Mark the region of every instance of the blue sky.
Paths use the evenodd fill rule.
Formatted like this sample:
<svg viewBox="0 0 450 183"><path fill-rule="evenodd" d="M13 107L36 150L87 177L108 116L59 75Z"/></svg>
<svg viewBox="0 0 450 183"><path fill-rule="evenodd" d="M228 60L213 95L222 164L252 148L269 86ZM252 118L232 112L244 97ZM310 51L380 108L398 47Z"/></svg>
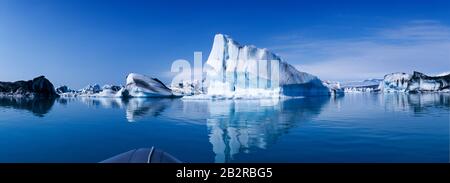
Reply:
<svg viewBox="0 0 450 183"><path fill-rule="evenodd" d="M309 72L327 80L358 80L368 78L382 78L386 73L399 71L406 72L417 70L430 74L450 71L450 1L443 1L315 1L204 1L198 0L188 1L77 1L63 0L57 1L35 0L0 0L0 80L8 81L32 78L39 75L44 75L57 85L66 84L76 89L92 83L107 84L124 84L126 73L135 72L159 78L166 82L171 80L169 73L172 62L177 59L193 60L193 51L202 51L205 62L212 45L214 34L219 33L228 34L242 44L251 44L269 49L280 55L284 60L296 66L299 70Z"/></svg>

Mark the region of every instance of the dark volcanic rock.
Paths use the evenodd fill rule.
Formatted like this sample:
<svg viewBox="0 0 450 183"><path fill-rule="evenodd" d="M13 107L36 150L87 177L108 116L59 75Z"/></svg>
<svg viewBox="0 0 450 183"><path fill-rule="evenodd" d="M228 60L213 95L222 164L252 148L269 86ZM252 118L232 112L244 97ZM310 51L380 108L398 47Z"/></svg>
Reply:
<svg viewBox="0 0 450 183"><path fill-rule="evenodd" d="M38 76L40 77L35 78L32 80L25 81L7 82L0 82L0 95L6 96L29 97L33 97L52 98L60 96L57 94L53 85L50 81L43 76Z"/></svg>

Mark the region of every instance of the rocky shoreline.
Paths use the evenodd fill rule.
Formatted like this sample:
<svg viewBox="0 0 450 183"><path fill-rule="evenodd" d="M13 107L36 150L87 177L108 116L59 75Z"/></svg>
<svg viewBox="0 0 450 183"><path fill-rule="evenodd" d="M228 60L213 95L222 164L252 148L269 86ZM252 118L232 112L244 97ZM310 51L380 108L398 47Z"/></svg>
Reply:
<svg viewBox="0 0 450 183"><path fill-rule="evenodd" d="M56 98L60 96L56 93L56 92L53 84L44 76L40 76L31 80L25 81L22 80L13 82L0 82L0 96L5 97L17 97L38 98Z"/></svg>

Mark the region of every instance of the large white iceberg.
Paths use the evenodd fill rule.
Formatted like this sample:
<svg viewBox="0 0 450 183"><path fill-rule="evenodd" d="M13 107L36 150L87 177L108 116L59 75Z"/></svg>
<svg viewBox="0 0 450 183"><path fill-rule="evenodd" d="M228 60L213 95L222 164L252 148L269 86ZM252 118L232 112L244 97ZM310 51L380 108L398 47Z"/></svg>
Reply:
<svg viewBox="0 0 450 183"><path fill-rule="evenodd" d="M205 64L206 78L204 85L206 86L206 97L243 98L267 98L287 96L291 97L321 95L330 95L332 90L324 85L321 80L314 76L304 72L300 72L291 65L285 62L278 56L265 49L256 48L255 46L242 46L228 36L221 34L215 35L213 46L207 61Z"/></svg>

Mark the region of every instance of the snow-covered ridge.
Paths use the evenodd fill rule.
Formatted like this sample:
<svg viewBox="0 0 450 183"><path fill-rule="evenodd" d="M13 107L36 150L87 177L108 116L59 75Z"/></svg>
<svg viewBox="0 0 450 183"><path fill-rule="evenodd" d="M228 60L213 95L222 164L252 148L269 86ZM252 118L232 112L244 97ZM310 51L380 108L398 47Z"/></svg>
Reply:
<svg viewBox="0 0 450 183"><path fill-rule="evenodd" d="M445 72L435 75L438 76L443 76L450 75L450 71L446 72Z"/></svg>
<svg viewBox="0 0 450 183"><path fill-rule="evenodd" d="M374 92L384 92L382 93L399 92L413 93L422 92L450 92L450 73L445 75L445 73L434 76L429 76L414 70L413 74L398 72L385 75L384 80L374 79L366 80L359 82L346 82L342 83L342 87L346 93Z"/></svg>
<svg viewBox="0 0 450 183"><path fill-rule="evenodd" d="M197 96L206 98L213 97L236 98L269 98L287 96L291 97L319 95L330 95L333 90L325 86L320 79L313 75L304 72L300 72L291 65L283 61L280 57L266 49L257 48L253 45L249 45L242 46L227 35L217 34L214 38L212 49L205 65L206 69L206 79L204 85L206 88L206 96Z"/></svg>

